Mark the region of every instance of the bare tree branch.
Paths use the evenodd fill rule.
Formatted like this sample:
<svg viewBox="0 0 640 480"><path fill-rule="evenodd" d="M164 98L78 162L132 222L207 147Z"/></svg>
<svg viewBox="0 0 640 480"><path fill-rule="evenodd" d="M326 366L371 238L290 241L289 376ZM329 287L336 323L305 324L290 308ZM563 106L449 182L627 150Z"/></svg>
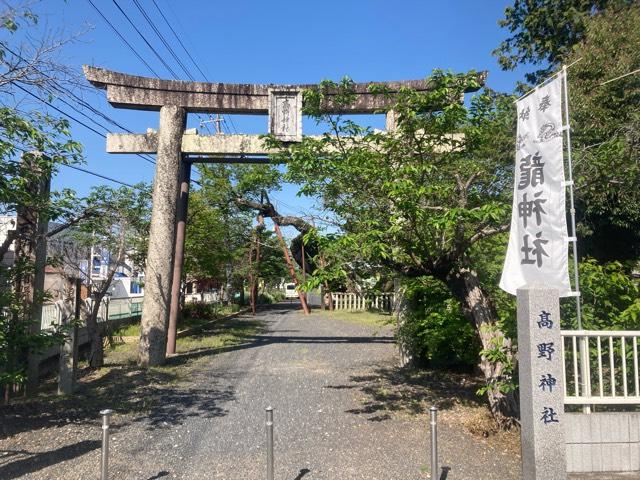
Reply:
<svg viewBox="0 0 640 480"><path fill-rule="evenodd" d="M80 214L75 217L71 219L67 222L53 229L48 231L46 237L49 238L75 225L88 218L96 216L99 214L99 207L95 207L93 208L89 208Z"/></svg>

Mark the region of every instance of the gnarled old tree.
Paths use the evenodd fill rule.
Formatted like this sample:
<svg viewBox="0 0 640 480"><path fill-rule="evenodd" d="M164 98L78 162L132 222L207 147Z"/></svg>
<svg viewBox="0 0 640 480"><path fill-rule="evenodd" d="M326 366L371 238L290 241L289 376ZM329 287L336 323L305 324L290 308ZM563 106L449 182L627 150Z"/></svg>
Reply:
<svg viewBox="0 0 640 480"><path fill-rule="evenodd" d="M393 108L396 130L390 133L363 128L350 121L322 113L320 107L324 100L324 88L343 90L343 102L351 102L351 83L347 80L338 85L328 82L305 94L306 113L329 125L329 132L320 138L308 138L277 156L277 160L288 163L288 180L302 185L302 194L321 196L325 208L343 221L343 235L336 238L346 249L357 249L359 255L372 264L382 264L405 277L432 276L445 283L475 327L483 348L479 366L486 377L488 400L496 419L503 425L509 425L518 414L518 406L512 384L515 362L512 341L504 335L491 300L479 280L469 253L471 247L508 228L512 174L512 99L486 91L472 99L469 109L460 102L464 92L478 87L477 74L455 75L437 72L428 80L435 88L424 93L407 88L400 90Z"/></svg>
<svg viewBox="0 0 640 480"><path fill-rule="evenodd" d="M291 253L297 264L307 273L312 275L316 269L315 257L318 252L317 245L313 242L305 241L305 236L315 228L302 218L295 216L283 215L278 212L275 207L269 200L267 193L263 192L260 202L243 197L236 197L235 202L238 206L250 208L257 211L259 217L271 219L276 227L287 226L293 226L299 233L292 241L290 247ZM294 277L294 283L298 283L298 279Z"/></svg>

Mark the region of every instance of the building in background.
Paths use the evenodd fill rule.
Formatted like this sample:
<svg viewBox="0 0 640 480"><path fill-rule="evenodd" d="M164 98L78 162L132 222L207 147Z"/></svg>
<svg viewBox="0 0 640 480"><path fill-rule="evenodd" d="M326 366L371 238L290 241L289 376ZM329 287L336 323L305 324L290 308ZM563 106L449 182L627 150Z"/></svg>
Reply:
<svg viewBox="0 0 640 480"><path fill-rule="evenodd" d="M63 299L67 296L75 278L82 278L85 284L94 284L106 279L108 272L111 256L109 250L98 246L90 247L79 245L73 236L73 228L69 228L49 238L47 242L47 265L45 271L45 291L49 297L47 302L55 302ZM119 265L107 294L112 298L137 298L144 296L144 275L141 268L136 265L133 260L134 253L132 250L126 257L123 265ZM0 216L0 244L6 240L9 231L15 229L16 221L16 216ZM11 267L15 261L14 241L9 247L8 252L1 261L5 267ZM58 223L50 222L49 230L59 227Z"/></svg>

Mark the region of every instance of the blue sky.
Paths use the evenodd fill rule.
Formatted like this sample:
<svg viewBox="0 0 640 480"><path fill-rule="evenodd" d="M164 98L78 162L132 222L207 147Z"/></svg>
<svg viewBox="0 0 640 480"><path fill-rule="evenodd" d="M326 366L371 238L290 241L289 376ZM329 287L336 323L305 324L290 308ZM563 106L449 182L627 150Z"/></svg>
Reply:
<svg viewBox="0 0 640 480"><path fill-rule="evenodd" d="M496 25L509 1L436 1L326 0L321 2L237 0L233 2L155 0L210 81L246 83L315 83L326 78L337 80L346 75L357 81L395 80L424 78L436 67L460 72L472 69L489 71L488 85L497 90L512 91L516 81L522 78L523 72L501 72L491 52L508 33ZM153 76L147 69L112 31L86 0L46 0L35 7L41 18L40 28L73 33L87 30L76 42L64 48L59 58L79 71L83 63L139 75ZM84 144L88 169L131 183L152 179L154 166L136 156L106 154L104 140L81 126L73 125L73 136ZM172 78L169 73L128 23L112 0L92 0L162 78ZM157 128L157 113L120 110L109 107L101 93L90 99L96 106L134 131L143 133L148 127ZM186 79L135 6L134 0L116 0L122 8L174 70ZM71 187L83 195L94 185L105 182L86 174L64 168L54 180L54 188ZM188 67L191 63L160 16L152 0L138 0ZM275 194L285 213L311 209L311 199L296 199L294 186L285 186L283 191ZM266 133L266 117L232 118L240 133ZM193 65L190 72L197 80L204 80ZM313 133L312 122L306 121L304 133ZM190 115L190 126L197 126L199 119Z"/></svg>

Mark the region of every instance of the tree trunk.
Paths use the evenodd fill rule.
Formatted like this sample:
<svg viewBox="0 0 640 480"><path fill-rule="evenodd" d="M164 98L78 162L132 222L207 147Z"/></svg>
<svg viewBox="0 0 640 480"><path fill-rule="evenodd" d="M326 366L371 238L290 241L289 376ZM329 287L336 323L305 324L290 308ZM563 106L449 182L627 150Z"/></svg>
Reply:
<svg viewBox="0 0 640 480"><path fill-rule="evenodd" d="M103 337L99 329L97 320L100 306L103 296L96 295L90 311L87 316L86 319L87 332L90 339L90 345L89 364L90 368L101 368L104 363L104 358Z"/></svg>
<svg viewBox="0 0 640 480"><path fill-rule="evenodd" d="M91 347L89 361L90 368L101 368L104 363L104 349L103 340L104 334L99 329L97 320L101 303L107 293L119 266L123 265L126 254L126 236L128 224L124 219L119 226L119 231L118 246L115 263L110 265L105 279L101 284L99 289L95 292L95 296L91 311L86 320L88 334L89 334ZM104 320L105 330L108 330L108 308Z"/></svg>
<svg viewBox="0 0 640 480"><path fill-rule="evenodd" d="M239 285L239 304L240 306L244 306L245 304L245 295L244 282L242 281Z"/></svg>
<svg viewBox="0 0 640 480"><path fill-rule="evenodd" d="M497 323L497 314L489 298L483 290L478 279L476 272L468 268L461 268L446 281L460 303L466 316L471 320L477 331L483 351L491 351L500 352L499 360L489 360L485 354L481 355L479 366L484 375L487 386L487 397L492 414L499 425L503 428L509 428L518 422L519 414L519 404L516 392L512 390L503 392L499 387L507 383L511 384L516 369L517 361L513 347L512 340L504 335Z"/></svg>
<svg viewBox="0 0 640 480"><path fill-rule="evenodd" d="M402 327L409 313L409 305L406 298L406 288L402 286L397 279L394 283L394 289L395 301L393 307L393 315L396 320L397 343L399 355L399 363L402 368L407 365L412 361L412 357L406 343L403 335L400 335Z"/></svg>

